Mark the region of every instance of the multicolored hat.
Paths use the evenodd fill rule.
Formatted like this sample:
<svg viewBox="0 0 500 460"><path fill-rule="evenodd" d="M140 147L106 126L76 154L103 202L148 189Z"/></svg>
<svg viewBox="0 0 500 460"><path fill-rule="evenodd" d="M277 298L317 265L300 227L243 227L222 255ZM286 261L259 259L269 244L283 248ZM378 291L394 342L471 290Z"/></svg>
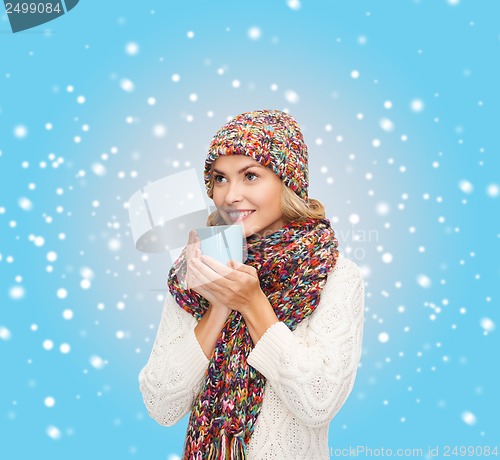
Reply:
<svg viewBox="0 0 500 460"><path fill-rule="evenodd" d="M237 116L224 125L215 135L210 144L207 158L205 162L204 180L210 199L211 165L218 157L225 155L240 154L250 156L263 165L271 168L290 189L307 202L308 198L308 151L298 124L292 116L284 112L276 110L256 110L258 111L247 112Z"/></svg>

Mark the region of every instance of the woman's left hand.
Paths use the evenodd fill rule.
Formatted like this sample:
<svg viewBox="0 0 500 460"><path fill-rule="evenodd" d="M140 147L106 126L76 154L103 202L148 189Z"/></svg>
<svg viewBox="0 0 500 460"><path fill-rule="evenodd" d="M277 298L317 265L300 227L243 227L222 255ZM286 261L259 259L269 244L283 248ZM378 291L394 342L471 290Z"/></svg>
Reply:
<svg viewBox="0 0 500 460"><path fill-rule="evenodd" d="M192 259L191 264L192 273L198 280L203 290L209 291L210 297L216 299L216 302L238 311L244 315L255 305L262 300L262 297L267 298L261 288L257 272L255 268L251 266L233 261L228 262L230 266L224 265L211 257L204 255L200 258Z"/></svg>

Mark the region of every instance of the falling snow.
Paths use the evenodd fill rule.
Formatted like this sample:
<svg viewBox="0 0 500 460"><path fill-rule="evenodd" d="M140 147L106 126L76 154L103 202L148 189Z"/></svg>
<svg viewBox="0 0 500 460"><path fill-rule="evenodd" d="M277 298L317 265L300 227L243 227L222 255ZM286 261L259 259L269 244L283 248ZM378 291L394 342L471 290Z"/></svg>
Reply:
<svg viewBox="0 0 500 460"><path fill-rule="evenodd" d="M415 99L411 101L410 106L412 111L415 112L422 112L424 109L424 104L422 100L418 99Z"/></svg>
<svg viewBox="0 0 500 460"><path fill-rule="evenodd" d="M106 363L101 357L97 355L94 355L90 357L89 361L92 366L93 367L99 370L104 368L106 364Z"/></svg>
<svg viewBox="0 0 500 460"><path fill-rule="evenodd" d="M426 288L430 288L432 284L431 280L428 276L423 274L419 274L417 277L417 282L421 287Z"/></svg>
<svg viewBox="0 0 500 460"><path fill-rule="evenodd" d="M300 0L287 0L287 5L293 10L298 10L301 8L301 4Z"/></svg>
<svg viewBox="0 0 500 460"><path fill-rule="evenodd" d="M262 33L259 27L253 27L248 30L248 35L250 39L254 40L258 40L261 36Z"/></svg>
<svg viewBox="0 0 500 460"><path fill-rule="evenodd" d="M139 46L137 43L133 42L130 42L126 44L125 49L126 53L131 56L138 54L139 50Z"/></svg>
<svg viewBox="0 0 500 460"><path fill-rule="evenodd" d="M292 104L297 104L299 101L299 96L295 91L289 90L285 92L285 100Z"/></svg>
<svg viewBox="0 0 500 460"><path fill-rule="evenodd" d="M55 426L51 426L53 425L47 427L46 432L49 437L55 440L56 440L60 439L62 435L60 429Z"/></svg>
<svg viewBox="0 0 500 460"><path fill-rule="evenodd" d="M0 326L0 339L6 341L11 339L12 338L12 334L10 330L6 327L2 326Z"/></svg>
<svg viewBox="0 0 500 460"><path fill-rule="evenodd" d="M119 83L121 88L126 92L133 92L135 88L135 86L133 82L131 80L124 78L125 79L121 79Z"/></svg>
<svg viewBox="0 0 500 460"><path fill-rule="evenodd" d="M485 318L487 317L481 319L480 323L485 332L491 332L495 329L495 325L493 321L489 318Z"/></svg>
<svg viewBox="0 0 500 460"><path fill-rule="evenodd" d="M475 425L477 421L476 417L473 413L468 411L464 411L462 414L462 421L468 425Z"/></svg>

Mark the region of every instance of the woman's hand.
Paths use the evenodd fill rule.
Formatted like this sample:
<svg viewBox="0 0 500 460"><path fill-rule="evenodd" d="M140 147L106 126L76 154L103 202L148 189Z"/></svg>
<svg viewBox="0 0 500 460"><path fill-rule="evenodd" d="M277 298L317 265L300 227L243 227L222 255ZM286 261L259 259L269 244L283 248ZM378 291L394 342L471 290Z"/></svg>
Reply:
<svg viewBox="0 0 500 460"><path fill-rule="evenodd" d="M207 256L191 259L191 274L201 284L199 288L205 298L209 299L212 305L217 305L222 308L239 311L243 316L254 345L258 342L264 333L279 320L264 292L262 291L256 269L250 266L232 261L228 263L229 267Z"/></svg>
<svg viewBox="0 0 500 460"><path fill-rule="evenodd" d="M202 277L201 279L198 272L195 268L195 261L199 261L202 256L200 244L200 240L195 230L191 230L189 234L188 244L186 250L186 261L187 265L186 276L186 281L188 288L196 292L209 301L212 307L212 310L223 310L227 317L232 310L219 302L217 297L213 296L210 291L204 285L205 281Z"/></svg>
<svg viewBox="0 0 500 460"><path fill-rule="evenodd" d="M261 288L256 268L243 264L234 261L230 261L227 267L211 257L202 255L201 258L191 258L188 267L190 273L197 286L196 290L213 305L221 305L232 310L236 310L240 312L244 315L255 305L264 298L267 302L267 298Z"/></svg>

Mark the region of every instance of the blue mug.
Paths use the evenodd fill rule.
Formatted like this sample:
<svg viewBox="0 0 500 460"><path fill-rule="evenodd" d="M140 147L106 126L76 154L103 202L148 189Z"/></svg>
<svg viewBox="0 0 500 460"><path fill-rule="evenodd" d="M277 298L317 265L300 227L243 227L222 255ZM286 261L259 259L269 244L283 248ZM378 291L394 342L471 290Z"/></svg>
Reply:
<svg viewBox="0 0 500 460"><path fill-rule="evenodd" d="M247 259L246 241L244 234L243 227L239 224L227 225L205 227L194 229L200 239L200 247L202 254L211 257L226 266L229 260L233 260L242 263Z"/></svg>

